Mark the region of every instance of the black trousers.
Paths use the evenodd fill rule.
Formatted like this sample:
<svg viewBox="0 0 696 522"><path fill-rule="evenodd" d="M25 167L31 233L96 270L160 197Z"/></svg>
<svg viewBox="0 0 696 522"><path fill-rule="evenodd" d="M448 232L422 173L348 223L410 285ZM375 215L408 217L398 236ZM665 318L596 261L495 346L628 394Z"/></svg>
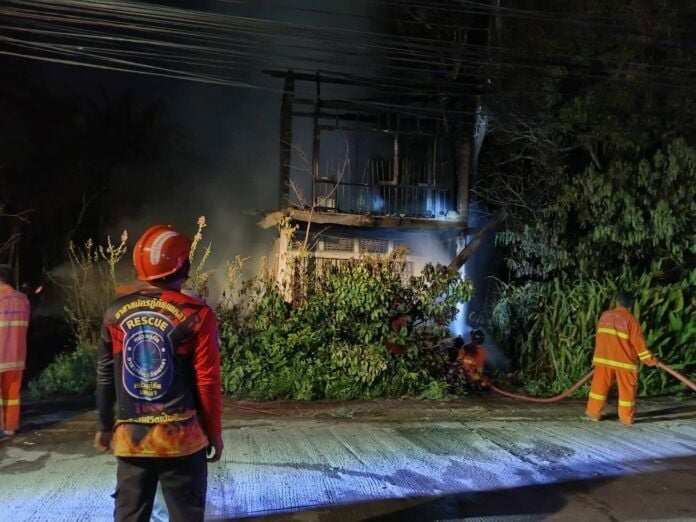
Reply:
<svg viewBox="0 0 696 522"><path fill-rule="evenodd" d="M114 517L117 522L148 522L151 516L158 480L161 484L171 522L190 522L203 521L204 517L207 485L207 473L206 450L202 449L194 454L182 457L159 458L149 457L117 457L117 487L115 495L115 512Z"/></svg>

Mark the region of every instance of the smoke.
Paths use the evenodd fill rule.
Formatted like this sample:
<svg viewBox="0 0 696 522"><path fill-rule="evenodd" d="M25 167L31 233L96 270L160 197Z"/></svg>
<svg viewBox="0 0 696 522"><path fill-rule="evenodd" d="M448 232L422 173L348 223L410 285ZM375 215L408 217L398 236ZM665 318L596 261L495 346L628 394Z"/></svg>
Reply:
<svg viewBox="0 0 696 522"><path fill-rule="evenodd" d="M187 130L198 160L185 165L173 165L169 183L154 193L137 196L146 200L138 211L122 217L114 225L114 235L124 229L129 230L131 246L143 231L154 224L170 224L183 233L194 235L198 216L205 215L208 223L200 249L212 242L212 253L206 266L214 271L210 284L211 302L219 300L223 288L227 261L239 256L250 259L247 265L250 270L257 268L260 257L271 255L275 231L261 229L257 224L264 212L277 209L279 202L279 136L282 81L263 74L261 65L249 63L246 71L252 84L267 88L252 90L181 82L164 92L167 115L174 123ZM206 2L209 10L226 9L229 14L266 18L309 25L337 27L348 29L368 29L375 23L368 17L332 16L312 10L326 5L310 0L294 2L291 10L245 4L222 4L218 2ZM374 8L345 0L332 3L331 10L364 15L374 13ZM295 118L293 138L295 144L311 144L311 128ZM345 155L341 140L327 140L322 145L322 156L339 158ZM338 52L328 57L336 64L331 68L355 73L350 67L342 67L343 58ZM331 89L329 96L340 97L348 94L344 88ZM281 56L284 50L270 47L267 52ZM301 67L306 64L287 62L286 67ZM351 143L350 155L354 154L355 144Z"/></svg>
<svg viewBox="0 0 696 522"><path fill-rule="evenodd" d="M490 330L484 322L484 318L490 313L489 306L492 283L491 275L496 273L499 268L495 253L494 236L485 237L482 245L460 270L461 274L471 279L474 285L474 295L471 300L460 305L460 311L450 328L454 335L461 335L468 343L471 329L481 329L486 337L485 346L488 353L488 365L498 371L509 371L511 364L509 358L497 344ZM469 208L469 226L476 228L482 228L491 217L481 211L476 201L471 201ZM473 236L468 236L466 242L470 242Z"/></svg>
<svg viewBox="0 0 696 522"><path fill-rule="evenodd" d="M260 258L270 254L275 231L264 231L256 225L261 216L249 214L251 210L270 207L269 189L264 179L274 172L272 162L264 161L269 155L258 155L245 158L237 163L237 168L249 176L248 182L241 176L232 175L228 177L213 171L206 182L196 181L206 177L192 177L191 184L181 184L159 201L149 206L137 215L124 218L118 226L127 230L132 238L129 242L131 247L143 231L154 224L169 224L182 233L192 237L197 229L196 223L199 216L205 216L208 225L203 230L203 237L198 246L197 259L210 244L211 252L204 269L213 271L209 286L211 303L219 302L224 287L227 261L239 256L250 259L249 266L256 266ZM260 142L248 141L249 146L259 146Z"/></svg>

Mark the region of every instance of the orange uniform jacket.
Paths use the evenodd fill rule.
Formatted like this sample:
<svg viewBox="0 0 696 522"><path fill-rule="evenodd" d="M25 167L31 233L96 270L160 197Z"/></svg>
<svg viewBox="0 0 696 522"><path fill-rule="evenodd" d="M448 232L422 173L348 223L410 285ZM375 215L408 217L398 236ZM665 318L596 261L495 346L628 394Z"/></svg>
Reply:
<svg viewBox="0 0 696 522"><path fill-rule="evenodd" d="M457 361L464 371L468 374L475 374L479 375L482 374L487 355L485 348L480 345L471 346L467 344L467 347L460 349L458 353Z"/></svg>
<svg viewBox="0 0 696 522"><path fill-rule="evenodd" d="M30 313L30 305L27 297L22 293L15 290L9 285L0 283L0 372L23 370L25 365L27 346L27 331Z"/></svg>
<svg viewBox="0 0 696 522"><path fill-rule="evenodd" d="M627 308L618 305L615 309L605 311L601 316L597 327L596 342L593 364L634 371L638 371L638 360L645 361L652 359L652 354L647 349L639 323Z"/></svg>

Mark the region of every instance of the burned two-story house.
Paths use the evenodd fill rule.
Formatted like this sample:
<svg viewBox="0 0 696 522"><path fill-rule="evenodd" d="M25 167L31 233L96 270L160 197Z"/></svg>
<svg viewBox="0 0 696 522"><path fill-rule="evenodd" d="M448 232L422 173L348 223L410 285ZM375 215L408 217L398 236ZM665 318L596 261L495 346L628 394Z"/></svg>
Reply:
<svg viewBox="0 0 696 522"><path fill-rule="evenodd" d="M272 76L284 82L281 111L280 154L280 195L279 208L266 214L260 223L263 228L270 228L288 219L294 226L294 237L287 237L288 228L281 229L276 251L278 280L291 289L293 274L286 261L298 244L309 249L315 270L328 265L337 265L366 254L381 256L390 254L396 248L406 248L405 276L419 274L427 262L451 263L464 246L468 233L469 185L475 116L462 110L459 118L420 98L410 103L397 96L391 97L383 89L375 96L361 79L351 76L271 71Z"/></svg>

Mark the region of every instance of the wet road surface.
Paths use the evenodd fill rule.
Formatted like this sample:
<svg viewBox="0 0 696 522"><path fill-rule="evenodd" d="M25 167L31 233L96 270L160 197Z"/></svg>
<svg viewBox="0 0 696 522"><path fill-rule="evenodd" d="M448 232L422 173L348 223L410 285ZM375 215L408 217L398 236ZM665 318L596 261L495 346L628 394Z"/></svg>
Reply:
<svg viewBox="0 0 696 522"><path fill-rule="evenodd" d="M574 400L558 405L533 405L502 399L468 398L457 402L389 401L334 403L227 403L224 424L225 453L222 462L209 467L207 516L212 519L273 520L581 520L696 519L696 401L641 401L638 424L625 429L615 418L598 423L581 420L583 404ZM91 444L95 418L93 412L50 411L45 408L28 416L21 434L8 441L0 441L0 520L111 520L115 479L115 458L95 454Z"/></svg>

